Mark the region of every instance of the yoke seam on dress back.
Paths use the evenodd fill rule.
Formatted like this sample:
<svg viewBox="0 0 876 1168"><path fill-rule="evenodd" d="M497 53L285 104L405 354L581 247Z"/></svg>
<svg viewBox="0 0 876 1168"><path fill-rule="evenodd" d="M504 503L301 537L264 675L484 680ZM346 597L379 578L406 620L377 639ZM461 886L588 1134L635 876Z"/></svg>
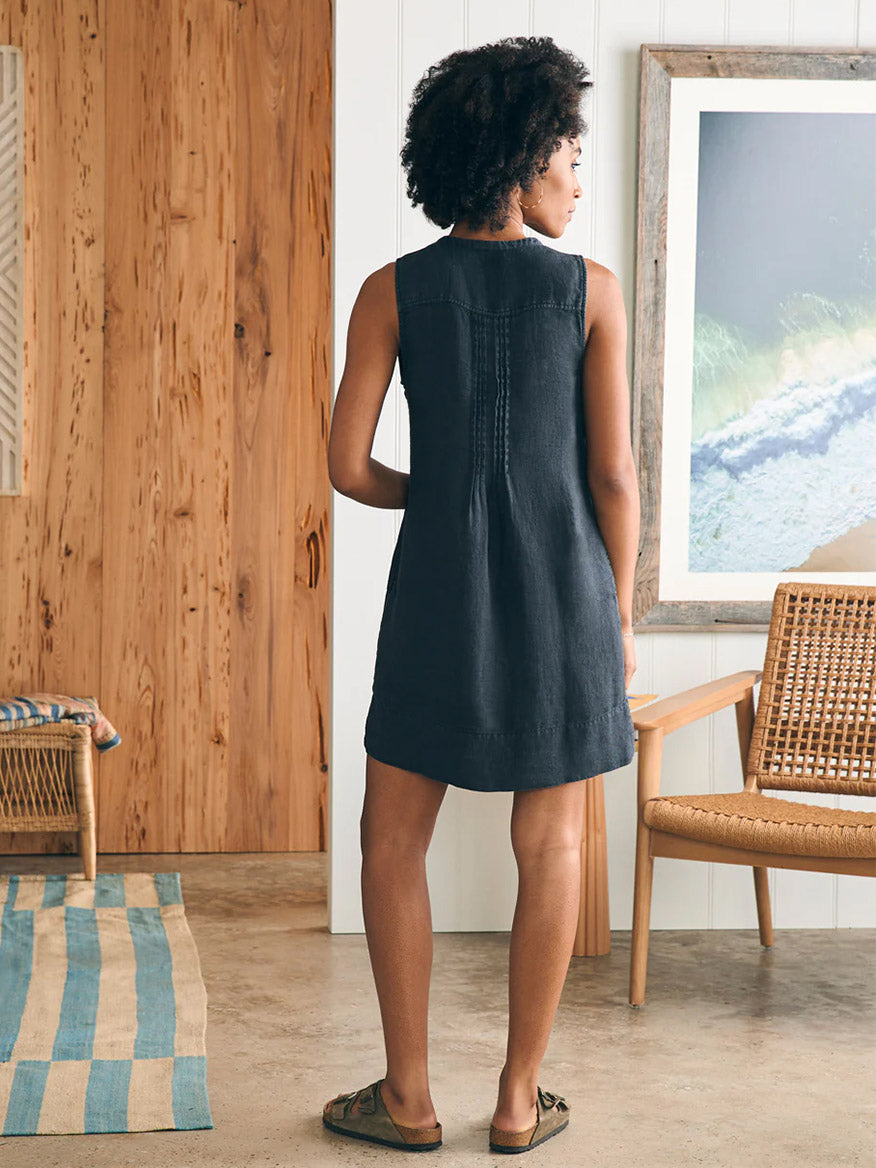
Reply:
<svg viewBox="0 0 876 1168"><path fill-rule="evenodd" d="M509 317L534 308L556 308L568 311L581 312L581 306L580 300L573 302L535 301L526 304L508 308L492 309L468 303L456 297L443 295L420 299L410 300L397 305L397 310L400 314L410 308L433 303L451 303L464 308L474 313L488 316Z"/></svg>

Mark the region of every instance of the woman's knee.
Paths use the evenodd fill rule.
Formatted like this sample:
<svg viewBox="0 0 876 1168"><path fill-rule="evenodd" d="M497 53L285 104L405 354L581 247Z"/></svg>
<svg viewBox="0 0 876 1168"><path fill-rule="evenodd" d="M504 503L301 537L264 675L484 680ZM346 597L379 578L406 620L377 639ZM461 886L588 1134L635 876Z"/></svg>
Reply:
<svg viewBox="0 0 876 1168"><path fill-rule="evenodd" d="M580 853L583 822L583 803L580 799L559 797L554 800L547 798L529 801L521 800L515 803L511 818L511 843L517 864L542 861L547 855L556 858L565 853L573 856Z"/></svg>
<svg viewBox="0 0 876 1168"><path fill-rule="evenodd" d="M429 840L423 836L421 831L410 824L369 814L366 806L360 817L360 846L363 859L376 860L383 858L395 863L409 859L419 859L425 855Z"/></svg>
<svg viewBox="0 0 876 1168"><path fill-rule="evenodd" d="M540 864L562 862L564 858L575 863L580 855L581 843L581 835L568 828L553 824L543 826L529 826L519 827L511 833L512 850L519 867Z"/></svg>

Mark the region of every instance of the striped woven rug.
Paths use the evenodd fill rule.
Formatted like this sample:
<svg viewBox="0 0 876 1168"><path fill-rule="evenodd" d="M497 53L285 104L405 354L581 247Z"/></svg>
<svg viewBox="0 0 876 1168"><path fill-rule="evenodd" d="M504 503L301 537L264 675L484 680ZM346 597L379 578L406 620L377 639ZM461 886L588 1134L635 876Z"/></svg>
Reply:
<svg viewBox="0 0 876 1168"><path fill-rule="evenodd" d="M178 873L100 874L90 883L81 876L0 876L0 1132L3 1136L213 1128L206 1088L206 996L197 952L184 912Z"/></svg>

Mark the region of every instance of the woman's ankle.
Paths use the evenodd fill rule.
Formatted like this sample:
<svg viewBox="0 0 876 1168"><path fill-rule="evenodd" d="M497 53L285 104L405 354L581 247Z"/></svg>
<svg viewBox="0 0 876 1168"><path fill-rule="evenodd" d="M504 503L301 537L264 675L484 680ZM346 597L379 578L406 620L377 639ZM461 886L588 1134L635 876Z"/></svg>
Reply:
<svg viewBox="0 0 876 1168"><path fill-rule="evenodd" d="M410 1121L412 1126L433 1126L437 1121L434 1108L428 1087L420 1087L413 1090L404 1088L400 1091L396 1091L391 1081L385 1078L381 1081L381 1093L392 1118Z"/></svg>
<svg viewBox="0 0 876 1168"><path fill-rule="evenodd" d="M382 1086L400 1102L416 1109L424 1105L431 1106L431 1096L428 1084L420 1084L414 1085L400 1081L387 1074L382 1081Z"/></svg>
<svg viewBox="0 0 876 1168"><path fill-rule="evenodd" d="M506 1062L501 1071L499 1079L500 1095L511 1097L525 1095L534 1097L537 1089L539 1067L527 1066L515 1066Z"/></svg>

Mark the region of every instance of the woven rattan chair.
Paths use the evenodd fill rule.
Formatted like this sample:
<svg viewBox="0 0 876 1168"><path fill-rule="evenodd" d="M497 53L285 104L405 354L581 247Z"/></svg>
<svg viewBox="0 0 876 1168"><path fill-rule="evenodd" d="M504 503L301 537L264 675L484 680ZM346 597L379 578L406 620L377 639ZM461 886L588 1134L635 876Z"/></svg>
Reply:
<svg viewBox="0 0 876 1168"><path fill-rule="evenodd" d="M94 880L96 871L95 816L92 771L92 734L88 725L65 721L0 732L0 831L22 832L77 831L86 880Z"/></svg>
<svg viewBox="0 0 876 1168"><path fill-rule="evenodd" d="M876 796L876 587L781 582L775 589L763 671L742 671L658 701L631 715L638 732L638 821L629 1002L640 1007L645 991L653 864L654 856L747 865L753 868L760 941L766 948L774 944L766 870L784 868L876 877L876 812L826 807L763 794L764 789ZM738 794L659 796L663 736L671 731L734 703L744 782ZM752 687L762 678L755 715Z"/></svg>

